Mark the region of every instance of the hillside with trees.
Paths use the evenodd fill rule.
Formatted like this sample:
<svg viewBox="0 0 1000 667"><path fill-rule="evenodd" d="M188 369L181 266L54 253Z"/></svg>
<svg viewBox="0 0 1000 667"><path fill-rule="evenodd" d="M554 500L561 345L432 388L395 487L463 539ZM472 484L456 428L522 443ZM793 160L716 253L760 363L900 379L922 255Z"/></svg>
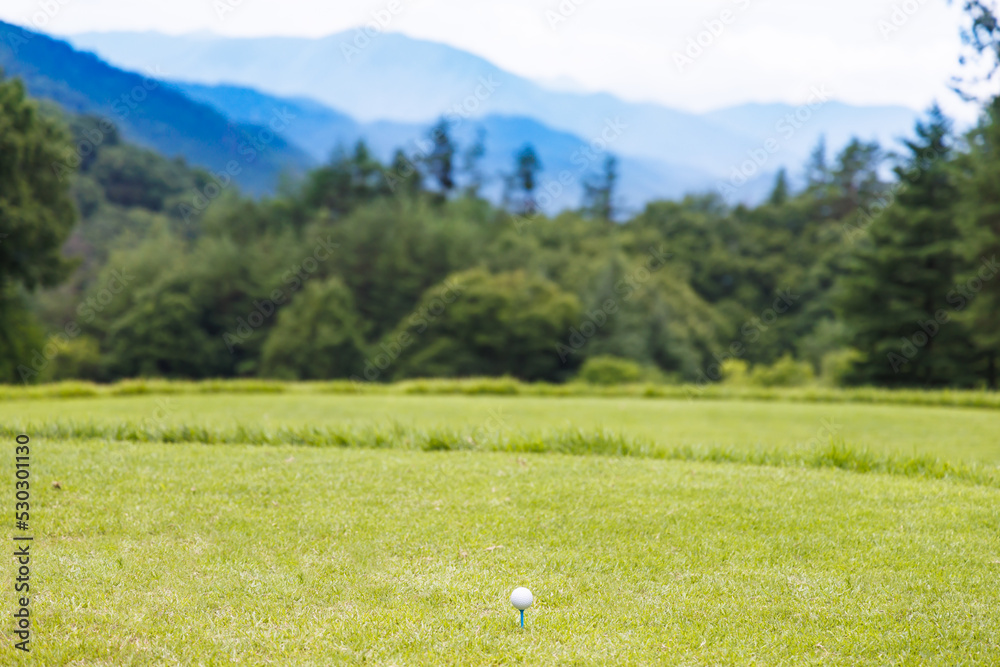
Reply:
<svg viewBox="0 0 1000 667"><path fill-rule="evenodd" d="M73 115L27 100L21 82L8 78L0 83L0 374L5 382L34 382L76 378L104 381L140 376L197 378L260 377L389 381L415 377L513 376L524 380L561 382L576 378L585 362L626 364L623 377L658 382L996 387L1000 336L1000 194L1000 100L986 100L979 124L960 136L937 107L928 110L899 153L858 139L831 153L821 142L804 168L805 186L793 189L788 173L779 173L769 199L758 206L731 205L714 193L651 203L624 221L617 214L616 193L621 181L613 155L603 155L603 173L588 181L577 210L546 216L540 158L529 143L511 155L502 206L457 183L476 183L476 145L458 142L443 119L426 137L434 149L416 159L401 150L384 163L361 141L268 198L244 195L225 175L197 169L126 141L108 117ZM996 56L996 25L981 17L969 41L980 53Z"/></svg>

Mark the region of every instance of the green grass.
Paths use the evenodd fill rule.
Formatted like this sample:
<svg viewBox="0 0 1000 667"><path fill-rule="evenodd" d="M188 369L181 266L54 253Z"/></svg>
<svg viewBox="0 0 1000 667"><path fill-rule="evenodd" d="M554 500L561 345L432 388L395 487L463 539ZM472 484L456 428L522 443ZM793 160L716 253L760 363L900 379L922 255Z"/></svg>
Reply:
<svg viewBox="0 0 1000 667"><path fill-rule="evenodd" d="M957 462L1000 463L999 415L989 410L838 403L793 403L749 401L693 401L658 399L577 397L556 399L510 396L337 395L288 393L284 394L193 395L189 394L0 402L0 425L31 429L50 428L59 437L104 437L145 440L128 436L136 427L154 433L161 430L190 431L194 440L214 434L278 434L281 427L301 432L352 427L366 429L421 429L453 433L478 440L556 432L612 433L650 447L722 448L743 451L792 451L842 441L856 450L906 457L928 457ZM269 442L262 438L241 441Z"/></svg>
<svg viewBox="0 0 1000 667"><path fill-rule="evenodd" d="M548 455L319 448L137 444L94 442L43 442L36 446L36 626L34 664L653 664L990 664L999 652L1000 618L995 612L995 582L1000 566L996 529L1000 491L988 487L838 471ZM506 598L516 585L528 585L538 598L523 632ZM10 591L10 567L3 568L3 588Z"/></svg>
<svg viewBox="0 0 1000 667"><path fill-rule="evenodd" d="M544 383L524 383L511 378L450 379L416 380L385 384L345 381L315 382L284 382L254 379L233 380L177 381L154 379L127 380L108 385L72 381L32 386L0 385L0 401L32 399L136 395L289 393L302 394L318 393L384 395L493 395L547 397L606 397L702 400L738 400L825 403L856 403L943 406L1000 409L1000 392L983 390L905 390L868 387L844 388L813 386L795 388L736 386L714 384L694 385L638 384L611 386L600 386L577 382L557 385Z"/></svg>
<svg viewBox="0 0 1000 667"><path fill-rule="evenodd" d="M278 390L228 392L178 384L176 392L147 391L0 402L0 437L11 457L16 432L32 434L35 652L27 661L4 642L0 664L376 664L380 665L615 664L740 665L993 664L1000 651L995 581L1000 573L1000 448L996 435L1000 419L993 410L842 402L698 401L622 397L414 394L397 388L362 394L320 392L317 385L274 385ZM523 632L506 597L519 584L531 588L537 599ZM0 589L12 591L13 560L0 570ZM13 508L12 484L4 483L0 495L3 511Z"/></svg>

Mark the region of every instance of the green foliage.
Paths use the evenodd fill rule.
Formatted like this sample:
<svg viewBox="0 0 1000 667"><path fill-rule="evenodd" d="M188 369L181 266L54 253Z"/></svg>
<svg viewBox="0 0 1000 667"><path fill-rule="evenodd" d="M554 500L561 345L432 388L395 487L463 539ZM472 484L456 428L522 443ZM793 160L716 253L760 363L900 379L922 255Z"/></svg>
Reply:
<svg viewBox="0 0 1000 667"><path fill-rule="evenodd" d="M261 374L267 377L291 379L322 379L345 378L362 370L364 355L363 322L355 309L351 293L339 279L334 278L321 282L312 282L286 307L277 315L277 324L269 334L262 351Z"/></svg>
<svg viewBox="0 0 1000 667"><path fill-rule="evenodd" d="M865 358L858 350L851 348L829 351L823 357L821 363L821 380L825 385L834 387L845 386L856 373L856 366Z"/></svg>
<svg viewBox="0 0 1000 667"><path fill-rule="evenodd" d="M564 378L566 374L555 345L580 318L580 306L576 297L563 291L550 281L520 271L493 275L481 269L450 275L444 282L428 291L402 325L384 340L382 346L390 356L397 355L392 372L394 378L495 375L507 375L527 380L551 380Z"/></svg>
<svg viewBox="0 0 1000 667"><path fill-rule="evenodd" d="M790 354L785 354L772 365L755 365L746 377L746 382L752 386L767 387L799 387L811 383L814 379L814 373L812 367L809 363L796 361Z"/></svg>
<svg viewBox="0 0 1000 667"><path fill-rule="evenodd" d="M601 385L612 385L634 383L642 379L643 372L641 366L634 361L606 355L589 357L583 364L577 377L584 382Z"/></svg>
<svg viewBox="0 0 1000 667"><path fill-rule="evenodd" d="M527 144L519 150L515 157L514 172L508 176L507 193L506 197L515 211L523 215L533 215L539 210L535 198L535 191L538 185L538 178L543 166L533 146Z"/></svg>
<svg viewBox="0 0 1000 667"><path fill-rule="evenodd" d="M72 201L69 196L69 179L53 167L60 164L68 142L64 130L52 121L40 115L35 104L26 98L23 85L17 80L0 80L0 286L15 281L29 287L54 285L63 278L71 266L60 253L61 246L69 234L75 219Z"/></svg>
<svg viewBox="0 0 1000 667"><path fill-rule="evenodd" d="M601 176L597 179L591 179L584 183L584 195L583 210L588 214L602 220L613 221L618 213L617 203L615 199L618 177L618 160L613 156L609 155L603 162Z"/></svg>
<svg viewBox="0 0 1000 667"><path fill-rule="evenodd" d="M749 368L749 363L742 359L729 358L725 360L721 365L721 371L724 383L736 386L744 386L748 384Z"/></svg>
<svg viewBox="0 0 1000 667"><path fill-rule="evenodd" d="M35 104L26 98L22 84L18 80L8 81L0 79L0 381L13 382L30 381L37 377L36 368L42 363L33 363L32 358L39 353L42 337L33 316L25 305L25 295L19 287L53 286L65 277L72 265L60 252L76 218L69 194L69 179L52 168L59 163L67 143L66 133L56 123L40 115Z"/></svg>
<svg viewBox="0 0 1000 667"><path fill-rule="evenodd" d="M722 373L725 384L737 387L801 387L811 384L815 377L812 367L809 363L796 361L791 355L785 354L772 365L758 364L752 367L743 359L728 359L722 363Z"/></svg>
<svg viewBox="0 0 1000 667"><path fill-rule="evenodd" d="M691 195L678 202L652 202L640 213L616 225L617 163L609 157L600 180L584 179L586 200L580 209L550 218L538 212L535 200L541 164L530 145L519 151L507 183L506 211L478 197L483 137L467 148L455 143L444 120L431 131L432 151L420 158L400 151L385 165L362 143L336 152L328 163L265 201L249 199L204 172L128 144L105 118L65 117L79 151L68 152L53 120L41 120L2 137L48 138L63 190L19 207L67 224L68 192L81 216L76 230L32 225L46 235L44 257L27 269L13 261L14 283L47 288L34 293L14 284L0 312L0 370L17 382L14 360L32 359L45 340L33 317L50 333L74 324L84 335L55 360L38 357L29 379L79 376L111 380L127 377L224 378L258 376L319 379L511 376L506 380L470 379L461 391L515 391L515 379L558 383L577 375L603 377L602 358L617 357L621 376L648 382L627 390L654 397L682 390L708 396L778 396L777 386L807 383L920 386L996 386L1000 344L1000 282L979 276L1000 252L995 184L1000 176L996 104L965 144L951 137L947 121L936 109L917 129L889 184L879 176L885 156L878 145L854 139L829 159L822 142L809 161L804 190L793 192L786 173L779 173L769 200L758 206L730 206L718 194ZM4 94L40 120L59 113L34 113L14 84L4 84ZM469 290L449 294L447 279L469 280ZM54 285L66 274L67 256L80 261L65 283ZM661 387L667 381L697 383L697 390ZM363 392L358 382L329 390ZM541 385L537 392L582 391ZM0 238L0 253L12 257L7 240ZM587 391L626 391L598 384ZM706 386L724 376L725 387Z"/></svg>
<svg viewBox="0 0 1000 667"><path fill-rule="evenodd" d="M309 210L324 209L336 217L344 215L358 206L391 192L390 183L382 166L374 157L364 142L359 140L351 154L341 149L335 153L329 164L312 171L306 179L301 192L301 204Z"/></svg>
<svg viewBox="0 0 1000 667"><path fill-rule="evenodd" d="M100 381L105 379L106 375L98 341L90 336L82 335L64 342L57 338L50 338L49 343L56 348L58 352L40 375L40 379L46 382L51 382L74 379Z"/></svg>
<svg viewBox="0 0 1000 667"><path fill-rule="evenodd" d="M101 187L107 202L125 207L139 207L154 211L162 211L172 197L181 193L190 184L185 182L186 170L182 163L167 161L155 153L130 146L120 145L103 148L87 170Z"/></svg>
<svg viewBox="0 0 1000 667"><path fill-rule="evenodd" d="M0 282L0 382L15 383L33 383L39 380L39 369L44 367L46 361L43 348L45 342L44 335L26 304L26 299L22 289L12 284L4 285Z"/></svg>
<svg viewBox="0 0 1000 667"><path fill-rule="evenodd" d="M429 175L435 182L438 194L443 198L447 197L455 187L454 165L456 150L456 145L449 135L449 120L442 118L431 129L427 135L432 147L423 160Z"/></svg>
<svg viewBox="0 0 1000 667"><path fill-rule="evenodd" d="M985 361L985 376L989 386L995 390L1000 384L1000 261L1000 195L997 188L1000 177L1000 96L993 100L979 125L970 136L971 151L959 161L962 176L960 182L961 202L957 223L963 236L959 251L965 260L964 268L956 274L952 292L959 326L966 326L980 358Z"/></svg>
<svg viewBox="0 0 1000 667"><path fill-rule="evenodd" d="M403 199L375 202L359 208L334 225L320 218L308 228L307 237L328 239L335 248L332 258L323 263L320 272L336 273L351 290L363 318L371 324L371 336L376 340L397 326L409 314L426 290L445 279L450 273L467 268L475 262L483 232L472 222L458 217L447 210L439 211L421 201Z"/></svg>
<svg viewBox="0 0 1000 667"><path fill-rule="evenodd" d="M917 141L906 142L909 152L904 163L895 169L899 179L894 202L878 219L859 217L859 228L849 228L848 235L855 244L835 293L838 312L850 329L854 346L865 351L865 358L858 363L854 381L867 384L910 384L924 386L948 384L972 384L974 378L968 329L955 319L954 284L963 264L958 254L959 232L953 220L961 196L953 172L949 124L937 108L933 108L927 122L916 125Z"/></svg>

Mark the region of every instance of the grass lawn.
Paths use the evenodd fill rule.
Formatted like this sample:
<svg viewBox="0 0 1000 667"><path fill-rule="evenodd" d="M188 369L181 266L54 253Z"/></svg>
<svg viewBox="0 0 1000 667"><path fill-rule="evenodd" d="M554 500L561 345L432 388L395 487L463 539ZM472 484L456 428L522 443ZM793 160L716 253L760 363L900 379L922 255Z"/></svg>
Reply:
<svg viewBox="0 0 1000 667"><path fill-rule="evenodd" d="M700 401L634 398L569 398L365 395L361 396L320 394L292 395L194 395L179 395L51 400L0 401L0 423L42 424L50 421L113 423L128 421L175 425L202 424L221 426L375 424L397 423L407 427L444 427L471 431L482 427L502 433L571 427L586 430L605 428L668 445L719 445L741 447L791 448L809 441L826 443L831 435L853 446L905 454L924 454L955 461L977 461L1000 465L1000 411L985 409L839 403L794 403L743 401Z"/></svg>
<svg viewBox="0 0 1000 667"><path fill-rule="evenodd" d="M1000 488L959 480L937 480L871 473L602 456L330 447L174 444L40 439L32 440L34 653L26 660L7 641L0 649L0 663L52 665L191 664L669 664L690 665L993 664L1000 653L1000 614L996 613L996 581L1000 572ZM508 428L606 427L668 439L790 446L814 436L823 418L840 422L844 439L862 437L871 446L997 461L995 411L896 406L473 397L182 395L0 403L0 422L163 420L198 422L366 423L388 418L412 426L474 426L500 412ZM523 631L507 598L521 584L537 596ZM13 558L0 571L4 608L13 611ZM12 482L0 492L4 509L13 507Z"/></svg>

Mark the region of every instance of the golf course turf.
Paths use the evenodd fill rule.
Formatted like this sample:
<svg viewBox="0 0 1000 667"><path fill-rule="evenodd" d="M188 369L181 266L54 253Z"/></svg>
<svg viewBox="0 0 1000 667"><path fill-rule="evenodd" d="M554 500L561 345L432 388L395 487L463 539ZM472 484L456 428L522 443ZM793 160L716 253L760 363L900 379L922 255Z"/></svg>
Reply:
<svg viewBox="0 0 1000 667"><path fill-rule="evenodd" d="M995 613L1000 560L999 411L919 406L579 397L244 395L224 394L30 399L0 402L0 420L12 459L15 430L31 435L33 546L33 653L22 657L9 640L0 651L2 663L105 665L134 664L651 664L994 664L1000 652L1000 614ZM522 631L508 597L522 584L536 595ZM7 610L13 610L12 558L0 574ZM808 456L833 445L847 461ZM741 464L709 454L749 452ZM281 434L299 434L308 445L280 443ZM13 483L3 485L5 508L13 504ZM863 456L892 465L863 467ZM261 442L230 442L240 432ZM604 444L586 449L588 436Z"/></svg>

